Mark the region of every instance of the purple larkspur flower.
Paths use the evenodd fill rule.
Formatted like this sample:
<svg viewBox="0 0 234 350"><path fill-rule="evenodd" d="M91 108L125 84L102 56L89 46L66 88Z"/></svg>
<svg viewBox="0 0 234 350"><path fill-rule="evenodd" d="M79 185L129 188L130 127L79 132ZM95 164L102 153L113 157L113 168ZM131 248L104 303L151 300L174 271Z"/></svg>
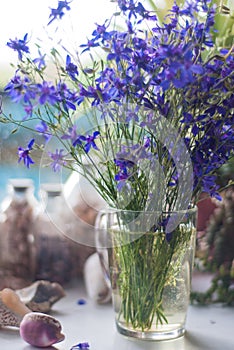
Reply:
<svg viewBox="0 0 234 350"><path fill-rule="evenodd" d="M81 342L83 343L79 343L73 346L72 347L70 350L83 349L90 349L90 346L88 342Z"/></svg>
<svg viewBox="0 0 234 350"><path fill-rule="evenodd" d="M50 131L49 130L48 126L45 121L40 121L40 123L35 126L35 130L41 134L42 134L46 141L47 143L51 138L52 136Z"/></svg>
<svg viewBox="0 0 234 350"><path fill-rule="evenodd" d="M121 158L117 158L119 159L114 159L114 163L115 163L118 168L119 166L119 171L115 176L115 181L117 181L117 189L119 192L123 190L123 189L126 185L126 181L130 179L132 175L132 168L133 168L135 164L131 161L127 159Z"/></svg>
<svg viewBox="0 0 234 350"><path fill-rule="evenodd" d="M111 46L111 51L107 56L107 60L115 60L117 64L122 60L130 60L130 54L132 53L132 49L129 47L128 46L128 37L127 33L120 33L116 32L112 39L111 43L112 47Z"/></svg>
<svg viewBox="0 0 234 350"><path fill-rule="evenodd" d="M48 25L52 23L54 20L58 18L61 19L64 15L65 14L64 9L68 11L70 10L70 6L69 5L72 1L73 0L69 1L65 0L66 1L58 1L58 5L57 8L51 8L51 12L49 16L51 19L48 24Z"/></svg>
<svg viewBox="0 0 234 350"><path fill-rule="evenodd" d="M42 69L42 68L46 67L45 59L46 55L47 54L41 54L40 49L38 52L39 56L32 61L37 65L38 69Z"/></svg>
<svg viewBox="0 0 234 350"><path fill-rule="evenodd" d="M94 39L89 39L86 44L81 44L80 47L83 48L82 53L83 53L90 50L91 48L98 47L100 45L97 41L96 38L92 38Z"/></svg>
<svg viewBox="0 0 234 350"><path fill-rule="evenodd" d="M188 45L190 44L183 45L179 45L162 45L158 52L163 59L167 62L162 71L158 76L161 80L161 85L164 90L167 90L170 86L171 82L176 88L183 88L187 85L195 81L195 75L200 75L205 71L201 65L193 63L193 48Z"/></svg>
<svg viewBox="0 0 234 350"><path fill-rule="evenodd" d="M123 169L118 173L115 175L115 179L118 183L119 180L123 186L123 183L132 175L130 174L129 174L126 168L124 169Z"/></svg>
<svg viewBox="0 0 234 350"><path fill-rule="evenodd" d="M107 103L111 101L115 98L115 90L117 89L104 89L98 84L95 86L97 87L89 86L87 89L82 86L80 86L80 96L93 99L92 106L99 105L99 104L104 102Z"/></svg>
<svg viewBox="0 0 234 350"><path fill-rule="evenodd" d="M62 166L66 165L66 160L64 158L65 156L63 154L64 150L62 149L58 150L57 148L55 153L49 152L48 153L48 154L52 160L51 167L55 173L60 171Z"/></svg>
<svg viewBox="0 0 234 350"><path fill-rule="evenodd" d="M157 20L157 16L154 13L154 11L149 11L145 9L141 2L138 2L136 7L135 8L135 13L139 15L140 15L141 18L144 19L155 21Z"/></svg>
<svg viewBox="0 0 234 350"><path fill-rule="evenodd" d="M110 39L111 35L112 35L112 31L110 32L107 31L107 29L109 25L110 21L108 20L106 20L103 25L97 24L96 22L96 29L93 31L92 36L95 38L93 39L96 44L98 40L102 40L100 41L104 42Z"/></svg>
<svg viewBox="0 0 234 350"><path fill-rule="evenodd" d="M167 232L167 226L169 222L175 222L176 225L177 221L177 215L176 213L173 215L168 214L167 217L161 219L163 220L159 221L158 225L162 227L163 228L163 232L165 232L165 238L167 243L169 244L173 237L173 236L174 231Z"/></svg>
<svg viewBox="0 0 234 350"><path fill-rule="evenodd" d="M86 142L86 137L82 135L78 135L76 129L77 129L76 125L74 125L68 129L67 133L63 134L61 138L65 140L71 139L72 144L75 148L78 144L80 147L85 140Z"/></svg>
<svg viewBox="0 0 234 350"><path fill-rule="evenodd" d="M76 110L76 103L80 104L78 102L78 101L80 97L75 91L75 93L69 89L67 85L63 82L59 82L57 85L56 89L57 93L56 92L57 100L58 101L60 101L65 111L68 112L69 109Z"/></svg>
<svg viewBox="0 0 234 350"><path fill-rule="evenodd" d="M32 104L30 103L26 104L28 105L24 105L24 110L26 113L25 117L22 119L25 120L32 116L34 108Z"/></svg>
<svg viewBox="0 0 234 350"><path fill-rule="evenodd" d="M124 12L127 11L128 7L128 0L117 0L119 8L120 8L120 10Z"/></svg>
<svg viewBox="0 0 234 350"><path fill-rule="evenodd" d="M11 40L11 38L9 42L7 42L7 46L14 50L18 52L18 56L19 60L22 60L23 56L23 52L28 53L29 53L29 47L27 45L27 40L28 34L25 34L23 39L19 39Z"/></svg>
<svg viewBox="0 0 234 350"><path fill-rule="evenodd" d="M31 99L34 99L36 95L35 91L32 87L31 89L31 84L30 79L26 76L22 78L19 74L16 74L5 87L4 92L5 90L10 97L11 97L12 101L17 103L21 101L22 99L25 103L29 103Z"/></svg>
<svg viewBox="0 0 234 350"><path fill-rule="evenodd" d="M89 152L91 148L93 148L97 150L98 150L98 148L95 142L96 138L100 135L100 132L99 131L95 131L92 135L89 135L85 137L86 144L85 142L84 149L87 154Z"/></svg>
<svg viewBox="0 0 234 350"><path fill-rule="evenodd" d="M52 84L45 81L44 80L42 84L37 84L37 92L39 96L39 103L43 105L47 102L53 105L54 104L59 101L59 99L55 88Z"/></svg>
<svg viewBox="0 0 234 350"><path fill-rule="evenodd" d="M77 139L78 135L77 134L76 128L77 129L76 125L74 125L68 129L67 133L63 134L61 138L64 139L69 139L73 142Z"/></svg>
<svg viewBox="0 0 234 350"><path fill-rule="evenodd" d="M122 158L116 158L118 159L114 159L114 163L121 169L119 170L124 170L124 172L127 168L131 168L134 167L135 163L130 160Z"/></svg>
<svg viewBox="0 0 234 350"><path fill-rule="evenodd" d="M80 146L82 145L85 140L86 142L86 137L82 135L77 135L77 136L73 143L72 143L75 148L77 145Z"/></svg>
<svg viewBox="0 0 234 350"><path fill-rule="evenodd" d="M78 76L78 70L77 66L73 63L72 63L70 55L67 55L66 60L66 71L71 78L71 79L75 81L77 76Z"/></svg>
<svg viewBox="0 0 234 350"><path fill-rule="evenodd" d="M144 19L153 20L157 19L155 15L151 15L151 11L146 10L142 4L143 3L133 0L118 0L118 5L121 11L126 12L128 12L128 17L130 20L132 16L133 17L136 18L138 14L139 16L138 23Z"/></svg>
<svg viewBox="0 0 234 350"><path fill-rule="evenodd" d="M123 165L129 168L133 167L137 163L142 160L148 159L152 159L152 154L149 150L149 144L147 140L147 139L144 140L147 142L142 145L140 144L135 144L127 146L123 146L121 151L116 154L116 157L118 164L119 167L123 159Z"/></svg>
<svg viewBox="0 0 234 350"><path fill-rule="evenodd" d="M27 148L19 147L18 150L18 155L19 159L18 162L21 162L23 160L24 163L27 167L28 169L30 166L30 164L34 164L34 162L30 156L30 151L32 150L33 146L33 145L35 141L34 139L31 139L27 146Z"/></svg>

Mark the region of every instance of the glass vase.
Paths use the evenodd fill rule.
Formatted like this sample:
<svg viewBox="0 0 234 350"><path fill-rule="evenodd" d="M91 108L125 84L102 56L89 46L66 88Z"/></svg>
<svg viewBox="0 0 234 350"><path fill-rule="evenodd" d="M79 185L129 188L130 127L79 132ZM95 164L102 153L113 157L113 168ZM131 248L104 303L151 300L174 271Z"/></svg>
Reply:
<svg viewBox="0 0 234 350"><path fill-rule="evenodd" d="M162 213L154 212L136 212L117 210L110 210L100 213L97 222L97 249L106 279L109 283L112 293L112 301L115 313L115 318L117 329L120 333L126 336L148 340L166 340L176 338L184 335L187 312L190 300L191 277L194 258L196 235L196 207L187 211Z"/></svg>

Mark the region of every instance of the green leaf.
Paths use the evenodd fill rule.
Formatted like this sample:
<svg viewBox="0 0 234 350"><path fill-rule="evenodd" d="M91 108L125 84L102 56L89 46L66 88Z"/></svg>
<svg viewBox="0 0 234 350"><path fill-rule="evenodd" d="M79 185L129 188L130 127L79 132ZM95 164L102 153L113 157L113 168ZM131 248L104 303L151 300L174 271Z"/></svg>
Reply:
<svg viewBox="0 0 234 350"><path fill-rule="evenodd" d="M12 130L11 129L11 134L16 134L14 133L18 132L19 127L18 129L18 127L16 128Z"/></svg>

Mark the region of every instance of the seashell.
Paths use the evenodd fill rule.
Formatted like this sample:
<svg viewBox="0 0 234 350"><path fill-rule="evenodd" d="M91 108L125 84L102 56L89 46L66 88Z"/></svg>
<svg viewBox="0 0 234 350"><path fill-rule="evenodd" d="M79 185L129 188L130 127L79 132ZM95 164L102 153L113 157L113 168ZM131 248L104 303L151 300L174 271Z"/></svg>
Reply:
<svg viewBox="0 0 234 350"><path fill-rule="evenodd" d="M21 321L25 315L31 311L25 304L21 302L20 298L18 296L13 290L9 288L6 288L1 291L0 292L0 326L12 326L19 327Z"/></svg>
<svg viewBox="0 0 234 350"><path fill-rule="evenodd" d="M63 341L65 338L64 334L60 333L62 328L60 322L52 316L37 312L32 312L26 314L23 318L20 324L20 335L24 341L33 346L44 348L48 347L59 342Z"/></svg>
<svg viewBox="0 0 234 350"><path fill-rule="evenodd" d="M93 253L86 261L84 267L84 281L86 290L89 297L96 302L100 304L104 304L110 302L111 300L111 291L107 284L106 280L105 280L103 271L101 266L99 257L97 253Z"/></svg>
<svg viewBox="0 0 234 350"><path fill-rule="evenodd" d="M50 311L53 304L65 296L65 292L63 288L59 283L55 282L52 283L48 281L42 280L38 280L31 285L22 289L15 291L21 300L31 311L40 312L46 313Z"/></svg>

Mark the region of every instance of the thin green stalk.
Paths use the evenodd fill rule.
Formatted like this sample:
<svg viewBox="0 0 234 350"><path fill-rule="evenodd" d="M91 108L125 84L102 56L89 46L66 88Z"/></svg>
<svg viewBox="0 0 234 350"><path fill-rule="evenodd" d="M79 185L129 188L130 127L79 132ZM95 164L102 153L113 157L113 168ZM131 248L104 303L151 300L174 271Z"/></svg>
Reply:
<svg viewBox="0 0 234 350"><path fill-rule="evenodd" d="M167 317L163 308L163 295L164 289L167 284L174 283L178 272L177 270L181 264L181 260L191 236L192 232L191 228L186 230L178 229L173 233L173 238L170 243L166 242L164 232L144 234L138 239L130 243L121 246L115 247L113 252L117 265L118 271L117 275L113 275L117 289L119 289L121 300L121 310L119 316L119 322L123 318L126 323L131 325L136 329L144 331L151 328L154 322L156 327L161 324L167 323ZM178 263L172 262L175 257L178 259Z"/></svg>

